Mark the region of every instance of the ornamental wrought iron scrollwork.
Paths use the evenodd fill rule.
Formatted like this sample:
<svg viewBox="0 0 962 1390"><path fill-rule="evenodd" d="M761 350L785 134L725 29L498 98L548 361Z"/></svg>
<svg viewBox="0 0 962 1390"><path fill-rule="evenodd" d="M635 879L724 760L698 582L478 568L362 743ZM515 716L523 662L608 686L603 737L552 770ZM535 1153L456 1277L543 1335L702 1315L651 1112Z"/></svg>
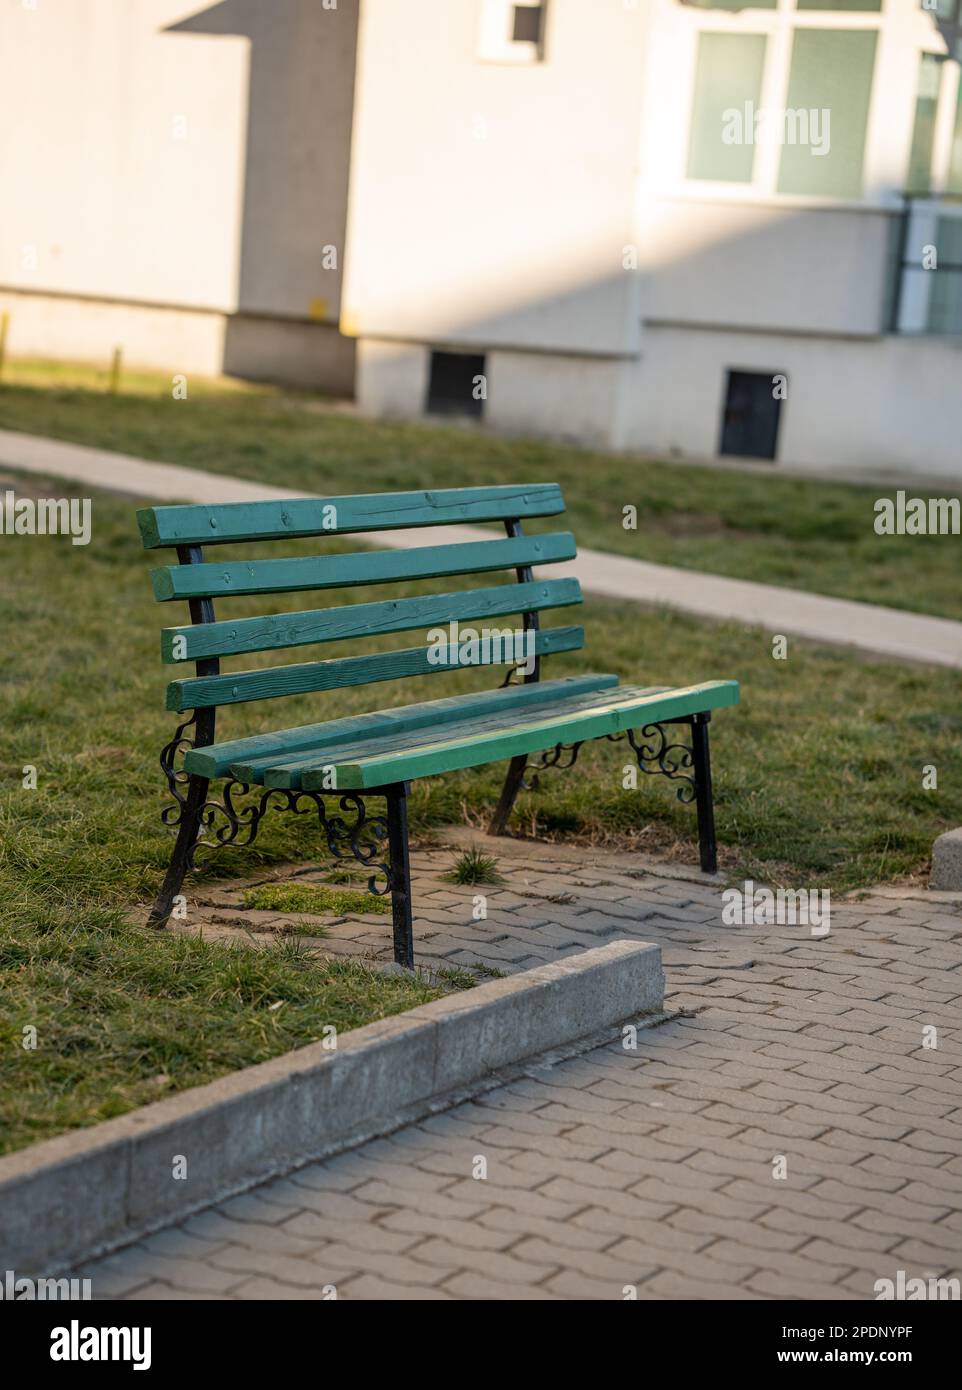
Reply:
<svg viewBox="0 0 962 1390"><path fill-rule="evenodd" d="M558 743L552 748L542 752L537 762L526 765L521 783L524 789L530 791L540 786L539 773L550 769L567 770L573 767L577 761L583 740L572 744Z"/></svg>
<svg viewBox="0 0 962 1390"><path fill-rule="evenodd" d="M170 792L174 799L174 803L164 807L161 813L162 824L169 829L176 829L182 819L187 798L185 789L190 781L190 775L182 766L182 755L195 747L195 741L185 733L190 728L196 728L198 712L194 711L189 718L177 727L172 738L161 750L160 763Z"/></svg>
<svg viewBox="0 0 962 1390"><path fill-rule="evenodd" d="M664 725L655 723L643 726L640 731L627 730L627 739L635 754L639 768L649 775L664 775L670 779L685 783L677 790L677 799L684 803L691 803L696 797L696 780L693 770L692 749L684 744L670 742Z"/></svg>
<svg viewBox="0 0 962 1390"><path fill-rule="evenodd" d="M249 795L250 785L234 780L225 782L221 801L209 798L203 805L200 815L200 831L196 842L191 850L188 861L191 866L195 866L197 853L205 851L210 852L231 845L241 848L249 846L256 838L261 821L267 810L280 805L284 809L296 810L290 799L296 794L286 790L273 788L263 790L257 799L246 805L235 805L235 797ZM301 814L310 809L306 807L296 813Z"/></svg>
<svg viewBox="0 0 962 1390"><path fill-rule="evenodd" d="M330 817L324 816L328 846L336 859L352 859L373 870L368 879L368 890L379 897L390 891L393 881L390 858L385 861L379 859L389 832L386 817L379 815L369 816L364 796L347 793L340 797L338 805L343 815ZM343 816L353 812L353 823L347 823ZM383 886L378 886L378 876L383 877Z"/></svg>
<svg viewBox="0 0 962 1390"><path fill-rule="evenodd" d="M248 784L232 780L225 783L221 801L210 799L202 807L200 835L189 856L190 865L195 866L197 853L209 853L230 845L245 849L255 841L262 819L268 810L277 809L299 815L315 812L332 856L339 861L352 859L371 871L366 884L374 896L382 896L391 890L392 878L389 858L381 859L388 830L385 817L369 815L364 797L347 792L338 799L340 815L328 815L324 792L271 788L261 791L250 803L237 805L236 797L248 797L252 789Z"/></svg>
<svg viewBox="0 0 962 1390"><path fill-rule="evenodd" d="M338 861L353 859L370 871L366 886L374 896L383 896L392 889L392 876L389 854L383 853L389 832L385 816L369 814L364 796L344 792L337 801L340 814L328 815L324 792L256 787L253 801L237 802L251 794L251 785L230 779L224 783L222 799L208 798L200 808L198 834L187 855L188 867L196 867L198 854L210 854L230 845L243 849L255 841L263 817L269 809L287 810L297 815L316 813L331 854ZM196 745L186 731L197 726L196 711L178 727L159 758L174 803L163 808L160 819L166 828L176 831L185 815L191 774L183 768L183 755Z"/></svg>

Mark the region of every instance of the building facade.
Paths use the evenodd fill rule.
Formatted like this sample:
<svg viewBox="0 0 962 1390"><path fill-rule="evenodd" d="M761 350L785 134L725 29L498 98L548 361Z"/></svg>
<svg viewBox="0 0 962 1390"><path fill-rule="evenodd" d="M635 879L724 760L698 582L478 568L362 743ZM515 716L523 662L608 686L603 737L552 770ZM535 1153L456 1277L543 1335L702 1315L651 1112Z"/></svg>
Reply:
<svg viewBox="0 0 962 1390"><path fill-rule="evenodd" d="M10 5L0 13L4 99L15 104L16 139L3 138L0 178L16 213L0 221L0 307L12 309L11 350L78 356L123 342L131 360L285 380L355 395L366 413L414 418L436 413L480 418L488 427L676 457L749 456L805 469L962 475L962 133L957 0L547 0L223 0L200 11L173 0L38 0L35 12Z"/></svg>
<svg viewBox="0 0 962 1390"><path fill-rule="evenodd" d="M962 193L959 62L947 56L952 24L912 0L770 0L743 8L736 1L552 0L542 5L365 0L362 10L343 329L358 336L358 399L368 411L418 415L435 398L485 376L484 418L493 425L673 456L754 455L802 467L962 475L962 274L962 221L941 194ZM537 11L537 24L516 25L521 9ZM925 248L934 246L938 268L925 268Z"/></svg>

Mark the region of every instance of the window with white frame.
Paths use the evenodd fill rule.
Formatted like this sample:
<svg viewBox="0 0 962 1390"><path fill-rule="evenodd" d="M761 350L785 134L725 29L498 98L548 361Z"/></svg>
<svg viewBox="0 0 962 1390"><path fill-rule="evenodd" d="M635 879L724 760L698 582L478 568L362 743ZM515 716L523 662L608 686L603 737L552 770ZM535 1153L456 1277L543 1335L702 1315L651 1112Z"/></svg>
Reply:
<svg viewBox="0 0 962 1390"><path fill-rule="evenodd" d="M511 0L482 0L478 50L478 56L482 61L518 64L542 62L544 55L544 37L546 22L547 0L520 0L519 4Z"/></svg>
<svg viewBox="0 0 962 1390"><path fill-rule="evenodd" d="M960 80L960 65L937 53L923 52L920 56L914 122L906 185L906 191L916 195L944 192L962 196L962 84Z"/></svg>
<svg viewBox="0 0 962 1390"><path fill-rule="evenodd" d="M919 55L917 90L906 192L911 195L906 204L903 251L895 328L902 333L962 334L962 124L962 87L959 61L950 61L942 53L924 52Z"/></svg>
<svg viewBox="0 0 962 1390"><path fill-rule="evenodd" d="M863 190L863 170L878 47L882 0L749 0L690 0L684 7L694 11L694 76L685 175L688 181L726 185L744 185L763 193L859 200Z"/></svg>

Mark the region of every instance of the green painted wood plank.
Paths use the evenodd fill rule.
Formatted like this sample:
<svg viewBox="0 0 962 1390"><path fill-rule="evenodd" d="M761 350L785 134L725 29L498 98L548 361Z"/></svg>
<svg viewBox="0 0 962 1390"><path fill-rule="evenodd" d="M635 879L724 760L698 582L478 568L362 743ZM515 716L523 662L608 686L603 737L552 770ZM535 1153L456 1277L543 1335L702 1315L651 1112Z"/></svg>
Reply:
<svg viewBox="0 0 962 1390"><path fill-rule="evenodd" d="M300 774L315 770L321 763L324 767L350 763L372 757L417 751L463 738L478 742L484 735L536 724L547 717L556 722L595 712L599 708L612 709L627 703L637 704L640 697L672 692L672 687L622 687L607 685L600 691L572 691L562 700L553 701L548 709L492 710L478 712L448 728L426 728L422 734L397 731L370 734L332 749L318 743L305 751L269 761L266 767L258 766L258 779L271 786L285 787L299 785Z"/></svg>
<svg viewBox="0 0 962 1390"><path fill-rule="evenodd" d="M168 683L165 708L177 712L324 691L463 668L454 661L432 665L425 646L222 675L181 679ZM536 635L535 652L542 656L581 649L584 645L584 629L575 625L540 630ZM493 666L514 664L502 660L485 663Z"/></svg>
<svg viewBox="0 0 962 1390"><path fill-rule="evenodd" d="M296 789L303 786L303 775L321 768L328 769L356 759L421 749L454 740L462 736L475 740L483 734L530 723L544 717L563 719L581 710L594 710L601 701L614 706L620 702L622 692L617 686L617 677L572 678L571 687L543 703L533 701L514 708L478 707L469 717L452 710L450 719L426 721L415 727L397 730L372 728L352 744L349 739L332 744L322 739L309 750L239 761L229 765L231 775L245 782L283 789ZM670 691L671 687L651 687L640 693L652 695ZM596 687L587 683L596 680L601 683ZM553 747L558 740L553 739L546 747Z"/></svg>
<svg viewBox="0 0 962 1390"><path fill-rule="evenodd" d="M576 557L575 537L568 532L392 551L370 551L351 554L164 566L149 572L156 599L163 601L201 597L302 591L461 575L560 562Z"/></svg>
<svg viewBox="0 0 962 1390"><path fill-rule="evenodd" d="M145 548L359 532L555 515L565 511L559 484L548 483L325 497L224 504L216 506L182 505L143 508L136 513Z"/></svg>
<svg viewBox="0 0 962 1390"><path fill-rule="evenodd" d="M472 621L581 603L580 585L575 578L506 584L494 587L376 602L161 629L161 654L167 663L343 640L422 628L431 629L454 620Z"/></svg>
<svg viewBox="0 0 962 1390"><path fill-rule="evenodd" d="M707 682L661 694L633 694L628 687L618 691L619 702L599 698L594 707L566 715L535 712L528 722L514 718L513 725L425 742L399 749L378 751L373 745L390 741L377 739L359 747L355 758L349 749L339 749L336 760L300 774L303 788L324 790L327 772L333 765L338 791L376 787L501 760L549 748L559 741L572 742L599 737L649 723L736 704L740 693L736 681Z"/></svg>
<svg viewBox="0 0 962 1390"><path fill-rule="evenodd" d="M185 762L187 770L209 778L221 777L229 770L242 780L256 782L265 769L307 750L357 742L374 736L397 735L496 712L548 706L570 696L617 687L618 677L608 674L565 677L523 685L477 691L259 735L213 745L188 752Z"/></svg>

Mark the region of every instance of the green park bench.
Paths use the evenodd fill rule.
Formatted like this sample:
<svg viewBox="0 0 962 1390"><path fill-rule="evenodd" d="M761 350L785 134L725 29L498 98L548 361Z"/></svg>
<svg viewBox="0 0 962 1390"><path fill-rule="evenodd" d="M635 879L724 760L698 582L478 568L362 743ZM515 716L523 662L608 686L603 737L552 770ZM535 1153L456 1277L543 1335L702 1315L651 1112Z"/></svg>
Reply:
<svg viewBox="0 0 962 1390"><path fill-rule="evenodd" d="M679 781L678 799L696 802L701 869L712 874L717 869L708 733L711 710L738 702L737 681L714 681L687 687L627 687L607 673L541 679L542 658L583 647L584 631L577 626L540 627L540 613L581 603L580 583L574 578L534 578L533 567L572 560L577 550L570 532L523 534L522 519L557 516L565 510L557 484L516 485L401 493L145 508L137 516L146 549L176 548L177 563L150 571L156 599L188 603L190 623L161 630L164 662L195 662L195 674L168 684L167 709L189 714L160 754L173 801L162 818L177 833L172 858L149 922L164 926L199 849L251 843L267 808L317 814L329 848L337 859L353 859L368 868L371 892L392 894L394 955L406 967L414 964L406 800L412 780L510 759L491 831L501 835L529 767L571 766L584 740L627 738L640 769ZM504 683L496 688L289 728L276 713L263 733L227 742L215 742L215 715L221 707L458 669L466 663L509 667ZM345 535L494 521L504 528L484 540L282 558L204 559L204 546ZM227 620L215 617L214 600L489 574L514 569L518 582ZM240 671L221 671L221 658L419 630L427 636L416 646ZM430 630L521 614L523 627L474 629L446 645ZM691 745L670 742L669 725L689 725ZM370 815L367 798L385 798L386 810ZM220 801L210 798L210 783L224 780Z"/></svg>

